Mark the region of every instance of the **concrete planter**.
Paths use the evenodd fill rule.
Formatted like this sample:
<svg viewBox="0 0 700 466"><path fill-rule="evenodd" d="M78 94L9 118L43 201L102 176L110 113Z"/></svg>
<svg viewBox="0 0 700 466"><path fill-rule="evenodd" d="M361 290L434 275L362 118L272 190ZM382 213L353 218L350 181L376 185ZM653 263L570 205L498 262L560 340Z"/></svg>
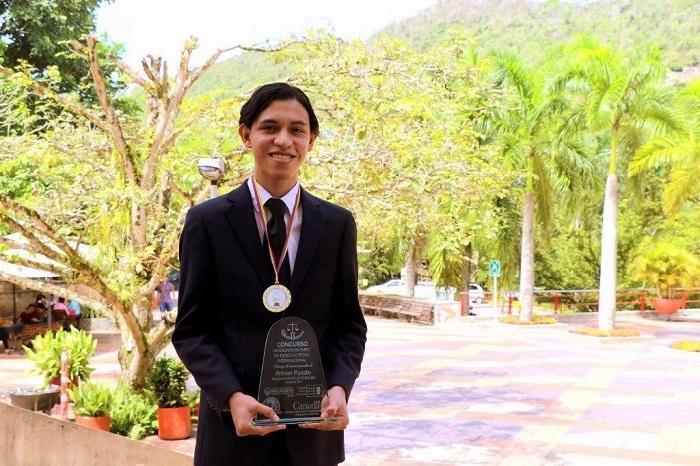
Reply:
<svg viewBox="0 0 700 466"><path fill-rule="evenodd" d="M87 331L94 332L116 332L119 330L110 319L104 318L82 318L80 324L80 328Z"/></svg>
<svg viewBox="0 0 700 466"><path fill-rule="evenodd" d="M652 301L653 306L657 313L667 315L673 314L685 306L686 300L684 299L657 298Z"/></svg>
<svg viewBox="0 0 700 466"><path fill-rule="evenodd" d="M83 427L71 421L66 421L21 409L0 402L0 449L3 453L1 465L6 466L22 466L31 465L54 466L80 465L120 466L141 464L151 466L191 466L193 458L189 455L169 450L141 441L134 440L111 433Z"/></svg>

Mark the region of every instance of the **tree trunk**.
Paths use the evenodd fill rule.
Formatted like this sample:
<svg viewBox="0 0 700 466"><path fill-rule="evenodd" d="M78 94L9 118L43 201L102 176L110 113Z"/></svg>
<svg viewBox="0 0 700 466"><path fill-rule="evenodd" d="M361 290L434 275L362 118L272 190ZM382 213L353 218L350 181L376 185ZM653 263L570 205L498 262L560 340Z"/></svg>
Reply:
<svg viewBox="0 0 700 466"><path fill-rule="evenodd" d="M599 329L606 331L614 329L615 312L616 308L617 236L616 229L618 182L617 176L612 173L607 177L604 203L601 248L600 279L599 291L598 322Z"/></svg>
<svg viewBox="0 0 700 466"><path fill-rule="evenodd" d="M525 196L525 201L523 211L521 242L520 280L519 299L521 308L519 318L520 322L528 322L532 320L533 304L534 274L534 236L533 232L534 224L534 214L535 198L534 193L528 192Z"/></svg>
<svg viewBox="0 0 700 466"><path fill-rule="evenodd" d="M470 241L465 247L463 259L462 270L462 287L465 294L465 298L466 308L464 310L468 316L469 313L470 296L469 293L469 286L471 282L472 270L472 245Z"/></svg>
<svg viewBox="0 0 700 466"><path fill-rule="evenodd" d="M405 295L411 297L415 295L416 274L417 264L417 250L416 239L414 238L410 243L406 256L405 263Z"/></svg>
<svg viewBox="0 0 700 466"><path fill-rule="evenodd" d="M147 374L153 366L155 359L161 351L170 341L169 337L163 337L153 338L152 332L145 340L142 351L136 345L132 335L122 318L118 318L117 324L120 330L122 343L118 355L122 376L122 381L137 390L145 387L145 379ZM138 319L142 327L147 331L152 326L152 318L150 308L150 303L146 303L147 299L132 305L131 311Z"/></svg>

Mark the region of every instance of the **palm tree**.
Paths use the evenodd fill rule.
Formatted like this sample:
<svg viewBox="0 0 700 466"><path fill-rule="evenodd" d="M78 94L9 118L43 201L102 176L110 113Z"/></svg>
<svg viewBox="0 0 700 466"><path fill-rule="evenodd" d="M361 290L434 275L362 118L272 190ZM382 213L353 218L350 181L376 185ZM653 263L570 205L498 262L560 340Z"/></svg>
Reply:
<svg viewBox="0 0 700 466"><path fill-rule="evenodd" d="M495 59L495 79L498 86L513 93L512 105L496 116L500 142L510 163L524 171L525 187L522 221L520 265L520 320L526 322L532 319L534 276L535 241L534 235L535 205L541 222L545 227L545 231L549 229L552 207L553 192L565 193L571 186L571 177L590 171L591 166L578 139L579 133L555 125L556 117L562 113L564 103L558 93L548 91L543 74L525 68L519 58L513 55L501 55Z"/></svg>
<svg viewBox="0 0 700 466"><path fill-rule="evenodd" d="M585 121L589 128L609 138L608 166L604 200L601 248L598 327L602 330L611 331L614 327L614 314L616 307L617 246L618 164L638 147L642 139L649 133L661 133L674 124L672 114L662 105L666 96L661 84L665 71L658 52L652 49L626 59L611 49L602 46L589 37L580 37L564 49L571 60L568 68L557 81L555 88L569 91L573 108L573 117Z"/></svg>
<svg viewBox="0 0 700 466"><path fill-rule="evenodd" d="M700 79L696 79L679 92L674 101L672 107L678 109L675 115L677 123L677 129L667 134L659 134L638 150L630 164L629 171L630 175L637 175L645 171L671 166L668 183L665 188L664 197L664 209L671 214L677 212L685 201L692 197L700 195L700 187L696 182L697 175L700 171Z"/></svg>

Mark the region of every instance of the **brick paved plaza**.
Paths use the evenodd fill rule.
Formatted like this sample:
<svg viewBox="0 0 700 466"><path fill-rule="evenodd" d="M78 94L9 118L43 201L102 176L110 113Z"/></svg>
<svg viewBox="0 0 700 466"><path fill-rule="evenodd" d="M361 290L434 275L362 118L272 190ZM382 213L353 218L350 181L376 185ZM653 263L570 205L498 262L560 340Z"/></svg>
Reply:
<svg viewBox="0 0 700 466"><path fill-rule="evenodd" d="M569 333L566 325L523 328L496 323L486 318L456 318L436 326L423 326L369 317L369 338L362 376L356 384L351 401L351 424L346 436L347 465L359 466L380 465L631 465L700 464L700 354L670 349L669 343L680 338L700 339L700 313L688 310L673 323L626 313L618 313L618 327L632 326L641 330L643 337L624 340L606 340ZM2 389L36 383L37 379L26 374L29 364L22 355L0 355ZM118 372L116 358L117 336L101 334L94 379L112 380ZM151 437L147 441L192 454L194 439L168 443ZM571 325L595 322L596 314L562 318L577 321Z"/></svg>

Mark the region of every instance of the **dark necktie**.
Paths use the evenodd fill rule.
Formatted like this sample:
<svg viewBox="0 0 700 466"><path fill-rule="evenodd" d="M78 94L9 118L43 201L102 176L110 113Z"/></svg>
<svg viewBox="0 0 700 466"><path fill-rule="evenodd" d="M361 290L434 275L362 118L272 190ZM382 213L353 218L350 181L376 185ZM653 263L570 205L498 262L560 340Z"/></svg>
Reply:
<svg viewBox="0 0 700 466"><path fill-rule="evenodd" d="M275 260L279 262L286 239L286 227L284 219L284 215L287 207L281 199L271 198L264 205L269 209L271 216L267 223L267 231L270 243L275 256ZM290 279L290 268L288 259L286 256L279 273L279 282L288 286Z"/></svg>

